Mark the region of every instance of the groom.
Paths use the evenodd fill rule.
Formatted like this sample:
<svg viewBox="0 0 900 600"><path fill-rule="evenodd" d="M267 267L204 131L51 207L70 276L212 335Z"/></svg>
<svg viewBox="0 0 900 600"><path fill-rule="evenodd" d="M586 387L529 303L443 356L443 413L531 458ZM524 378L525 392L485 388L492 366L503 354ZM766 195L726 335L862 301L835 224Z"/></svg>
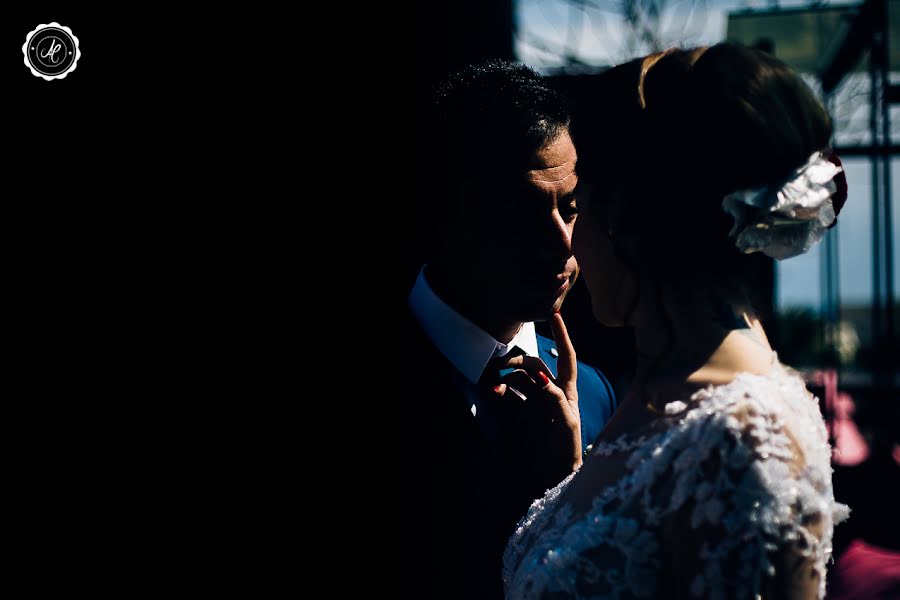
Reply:
<svg viewBox="0 0 900 600"><path fill-rule="evenodd" d="M408 401L413 409L430 412L430 430L425 432L425 501L428 505L428 556L431 597L474 598L502 598L501 557L507 539L531 502L559 480L548 481L526 466L512 464L501 435L504 413L494 409L513 398L514 390L498 396L495 383L522 381L522 373L501 379L499 369L509 357L524 354L541 359L556 376L559 352L554 341L535 334L534 321L547 320L560 306L579 273L570 244L577 211L575 165L577 156L569 134L569 116L562 98L528 67L505 62L493 62L459 72L437 87L432 126L431 183L425 208L428 257L409 295L410 354L416 360ZM582 448L591 442L614 411L615 401L610 385L599 371L579 362L577 370L578 403L580 408Z"/></svg>

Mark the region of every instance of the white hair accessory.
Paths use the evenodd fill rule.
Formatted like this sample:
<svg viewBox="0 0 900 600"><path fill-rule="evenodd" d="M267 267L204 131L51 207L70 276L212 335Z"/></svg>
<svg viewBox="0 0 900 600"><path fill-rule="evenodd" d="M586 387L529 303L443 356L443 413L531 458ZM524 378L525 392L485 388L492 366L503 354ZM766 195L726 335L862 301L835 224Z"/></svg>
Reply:
<svg viewBox="0 0 900 600"><path fill-rule="evenodd" d="M780 260L803 254L820 240L826 230L837 219L831 196L839 189L833 178L844 170L829 160L820 151L813 154L806 163L791 174L786 181L776 185L736 191L725 196L722 203L723 209L734 217L735 222L729 234L743 253L762 252L771 257Z"/></svg>

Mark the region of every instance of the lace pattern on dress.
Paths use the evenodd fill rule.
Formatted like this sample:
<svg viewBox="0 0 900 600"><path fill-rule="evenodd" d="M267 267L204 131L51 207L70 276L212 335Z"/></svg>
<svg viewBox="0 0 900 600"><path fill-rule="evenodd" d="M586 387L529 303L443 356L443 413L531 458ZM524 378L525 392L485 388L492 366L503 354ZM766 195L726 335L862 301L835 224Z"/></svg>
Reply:
<svg viewBox="0 0 900 600"><path fill-rule="evenodd" d="M831 486L830 448L816 398L810 395L799 377L777 364L770 376L743 374L727 385L711 386L692 395L690 403L672 402L666 406L665 429L651 435L593 445L592 457L628 452L626 475L598 492L588 511L575 512L563 494L577 474L573 474L533 504L511 538L504 556L504 580L508 598L569 597L606 598L647 598L656 596L662 565L660 529L664 521L678 519L689 521L681 526L705 532L698 539L697 572L689 574L689 593L696 597L725 598L753 598L763 590L764 580L776 573L771 554L788 543L811 561L818 575L820 599L825 595L825 564L830 555L833 524L847 517L847 507L834 502ZM821 537L814 536L807 527L812 521L820 524Z"/></svg>

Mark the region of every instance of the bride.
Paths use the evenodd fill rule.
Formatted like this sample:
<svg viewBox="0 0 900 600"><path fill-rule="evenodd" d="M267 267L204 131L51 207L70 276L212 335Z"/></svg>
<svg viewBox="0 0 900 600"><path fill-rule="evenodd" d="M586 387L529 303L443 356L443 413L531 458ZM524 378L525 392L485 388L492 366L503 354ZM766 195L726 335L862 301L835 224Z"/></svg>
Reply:
<svg viewBox="0 0 900 600"><path fill-rule="evenodd" d="M799 77L778 60L758 51L726 43L706 48L665 51L615 67L599 77L588 110L575 122L580 174L589 184L574 230L573 247L591 294L595 318L609 326L634 325L639 358L636 378L612 420L595 441L582 467L533 504L508 543L504 558L504 585L508 598L823 598L833 525L847 515L847 508L833 501L829 447L819 407L796 372L780 364L767 339L754 303L763 255L783 260L807 251L835 221L846 196L846 180L829 147L832 126L826 111Z"/></svg>

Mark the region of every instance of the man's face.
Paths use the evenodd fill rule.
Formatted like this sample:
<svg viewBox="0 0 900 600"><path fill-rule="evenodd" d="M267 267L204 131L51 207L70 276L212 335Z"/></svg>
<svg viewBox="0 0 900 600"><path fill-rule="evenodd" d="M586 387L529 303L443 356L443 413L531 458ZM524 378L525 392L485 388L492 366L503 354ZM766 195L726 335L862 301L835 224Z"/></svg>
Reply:
<svg viewBox="0 0 900 600"><path fill-rule="evenodd" d="M522 322L547 319L554 309L559 308L578 275L578 267L572 252L571 239L577 211L575 192L577 177L575 170L577 155L568 131L563 131L556 139L533 154L529 165L513 176L499 176L493 181L482 183L464 194L464 209L454 233L453 258L459 278L466 282L468 295L490 314L505 319Z"/></svg>

